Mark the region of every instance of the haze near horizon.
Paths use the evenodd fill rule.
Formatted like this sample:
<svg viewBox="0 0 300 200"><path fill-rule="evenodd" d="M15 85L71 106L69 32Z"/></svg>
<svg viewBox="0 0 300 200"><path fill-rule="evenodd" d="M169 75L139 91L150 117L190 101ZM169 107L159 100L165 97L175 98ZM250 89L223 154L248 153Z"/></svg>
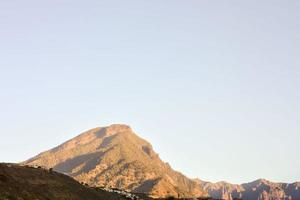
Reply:
<svg viewBox="0 0 300 200"><path fill-rule="evenodd" d="M148 140L164 161L188 176L210 181L219 181L224 180L234 183L248 182L260 178L265 178L273 181L292 182L300 180L300 167L298 141L300 140L299 131L300 96L298 91L300 86L299 51L300 53L299 14L300 3L296 1L232 1L228 2L188 1L90 1L86 2L56 1L10 1L0 3L0 122L0 162L20 162L57 145L90 128L117 123L129 124L138 135Z"/></svg>

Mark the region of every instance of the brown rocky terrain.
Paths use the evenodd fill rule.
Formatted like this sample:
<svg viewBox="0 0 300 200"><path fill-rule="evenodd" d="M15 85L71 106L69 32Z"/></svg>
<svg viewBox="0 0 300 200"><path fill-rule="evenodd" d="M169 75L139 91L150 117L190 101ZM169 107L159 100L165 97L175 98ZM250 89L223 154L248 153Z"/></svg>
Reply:
<svg viewBox="0 0 300 200"><path fill-rule="evenodd" d="M211 197L216 198L220 198L226 200L240 199L247 200L296 200L300 199L300 182L290 183L292 184L282 183L275 183L264 179L260 179L252 182L239 185L227 183L226 182L212 183L202 181L198 181L207 192L208 192Z"/></svg>
<svg viewBox="0 0 300 200"><path fill-rule="evenodd" d="M232 200L236 199L251 200L300 200L300 183L275 183L262 179L252 182L239 185L223 182L213 183L197 180L193 180L174 170L166 163L162 161L154 151L150 143L138 137L128 125L112 125L107 127L95 128L83 133L51 150L42 153L24 162L23 164L37 166L42 166L46 168L54 168L55 171L61 172L74 178L80 182L86 183L91 186L111 188L117 188L138 193L143 193L152 197L158 198L171 197L201 197L210 196L216 199Z"/></svg>
<svg viewBox="0 0 300 200"><path fill-rule="evenodd" d="M118 194L114 193L107 192L103 190L90 188L79 183L72 178L68 176L55 172L47 170L40 168L36 168L21 166L14 164L10 164L0 163L0 200L123 200L128 199Z"/></svg>
<svg viewBox="0 0 300 200"><path fill-rule="evenodd" d="M178 172L173 170L169 165L161 160L150 144L136 135L128 125L112 125L107 127L94 128L48 151L42 153L24 162L23 164L42 166L46 168L52 168L56 171L63 173L72 177L91 186L120 188L121 189L140 193L144 193L152 197L192 197L207 196L207 194L196 181L190 179Z"/></svg>

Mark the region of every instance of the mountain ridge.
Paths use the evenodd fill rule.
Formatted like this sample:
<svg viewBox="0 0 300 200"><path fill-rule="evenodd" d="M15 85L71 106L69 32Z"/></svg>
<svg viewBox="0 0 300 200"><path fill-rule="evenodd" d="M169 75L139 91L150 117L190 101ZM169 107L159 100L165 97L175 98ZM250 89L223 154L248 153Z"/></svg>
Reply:
<svg viewBox="0 0 300 200"><path fill-rule="evenodd" d="M239 184L233 184L226 182L222 181L214 183L198 180L201 185L205 191L207 191L210 196L217 199L232 200L236 199L251 200L296 200L300 199L300 182L287 183L279 182L273 182L266 179L258 179L253 181L245 183Z"/></svg>
<svg viewBox="0 0 300 200"><path fill-rule="evenodd" d="M48 168L54 168L56 171L64 173L72 177L81 182L84 182L92 186L113 187L136 192L142 192L147 194L152 197L166 197L170 196L179 197L184 197L207 196L207 193L201 189L197 183L171 168L170 165L162 161L149 142L137 136L128 125L118 124L114 124L106 127L100 127L91 129L69 140L54 148L44 152L22 163L22 164L42 166Z"/></svg>
<svg viewBox="0 0 300 200"><path fill-rule="evenodd" d="M172 197L191 197L210 196L216 199L232 200L235 198L242 198L246 200L296 200L300 199L300 183L275 183L262 178L248 183L238 184L232 184L224 181L215 183L189 178L177 171L173 170L169 164L161 160L149 142L137 136L129 125L122 124L114 124L104 127L99 127L88 130L52 149L41 153L34 157L22 163L26 165L38 165L50 168L68 175L81 182L87 183L92 186L109 187L113 187L140 193L144 193L155 198Z"/></svg>

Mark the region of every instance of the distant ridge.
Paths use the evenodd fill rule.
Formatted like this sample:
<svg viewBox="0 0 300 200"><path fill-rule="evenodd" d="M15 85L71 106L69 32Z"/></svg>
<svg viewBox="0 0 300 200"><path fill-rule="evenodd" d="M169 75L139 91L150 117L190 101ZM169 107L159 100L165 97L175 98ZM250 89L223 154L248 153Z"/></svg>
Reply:
<svg viewBox="0 0 300 200"><path fill-rule="evenodd" d="M236 199L251 200L300 200L300 182L290 183L292 184L284 183L276 183L263 179L259 179L252 182L246 183L240 185L236 184L232 184L225 182L220 182L214 183L206 182L198 180L198 183L201 184L202 188L209 193L210 196L217 199L232 200Z"/></svg>

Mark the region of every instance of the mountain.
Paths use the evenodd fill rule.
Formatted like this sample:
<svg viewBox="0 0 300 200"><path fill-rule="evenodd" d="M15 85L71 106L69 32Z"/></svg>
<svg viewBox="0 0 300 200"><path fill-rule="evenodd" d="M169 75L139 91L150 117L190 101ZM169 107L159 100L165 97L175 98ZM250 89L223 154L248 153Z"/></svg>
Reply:
<svg viewBox="0 0 300 200"><path fill-rule="evenodd" d="M15 165L17 164L0 163L0 200L72 200L116 200L135 199L133 198L129 198L123 195L115 193L105 191L100 189L90 188L79 183L70 177L50 170L46 170L41 168L37 168ZM134 195L128 196L133 197Z"/></svg>
<svg viewBox="0 0 300 200"><path fill-rule="evenodd" d="M275 183L264 179L260 179L249 183L245 183L240 185L232 184L224 182L213 183L201 181L197 182L202 185L203 189L208 192L210 196L214 198L218 198L226 200L240 199L247 200L300 200L300 182L290 183L292 184L284 183Z"/></svg>
<svg viewBox="0 0 300 200"><path fill-rule="evenodd" d="M173 170L169 165L161 160L156 152L152 148L151 144L137 136L129 126L117 124L106 127L95 128L85 132L70 140L48 151L42 153L22 163L25 165L42 166L46 168L53 168L55 171L63 173L72 177L80 182L83 182L91 186L111 188L118 188L138 193L144 193L152 197L194 197L207 196L207 193L201 189L201 185L196 181L190 179L178 172Z"/></svg>
<svg viewBox="0 0 300 200"><path fill-rule="evenodd" d="M85 132L70 140L48 151L42 153L22 163L25 165L42 166L46 168L52 168L56 171L61 172L72 177L80 182L93 186L109 188L117 188L137 193L143 193L155 198L162 198L171 196L176 197L201 197L210 196L216 199L232 200L236 199L251 200L300 200L300 182L290 184L284 183L275 183L262 179L240 185L224 182L212 183L199 180L193 180L188 178L179 172L175 171L166 163L161 160L156 152L152 148L151 144L137 136L129 126L125 125L116 124L106 127L95 128Z"/></svg>

